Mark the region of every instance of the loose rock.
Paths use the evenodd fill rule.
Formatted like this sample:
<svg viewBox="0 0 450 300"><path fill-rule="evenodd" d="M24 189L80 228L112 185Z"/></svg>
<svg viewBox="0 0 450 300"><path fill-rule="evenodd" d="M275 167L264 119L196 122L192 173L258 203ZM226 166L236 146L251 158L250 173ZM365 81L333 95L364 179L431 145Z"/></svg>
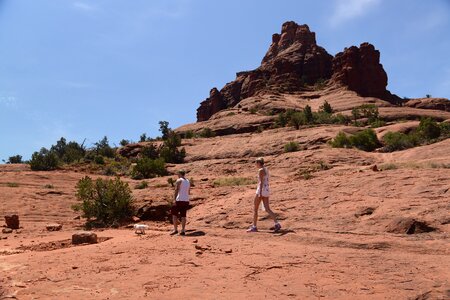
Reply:
<svg viewBox="0 0 450 300"><path fill-rule="evenodd" d="M6 225L8 228L15 229L19 229L19 216L17 214L13 214L11 215L6 215L5 218Z"/></svg>
<svg viewBox="0 0 450 300"><path fill-rule="evenodd" d="M46 229L49 231L58 231L62 229L62 225L60 224L54 223L52 224L48 224L46 225Z"/></svg>
<svg viewBox="0 0 450 300"><path fill-rule="evenodd" d="M387 232L403 234L413 234L429 232L435 231L436 229L428 225L424 222L413 219L413 218L408 217L406 218L399 218L395 219L388 224L386 230L387 228Z"/></svg>
<svg viewBox="0 0 450 300"><path fill-rule="evenodd" d="M98 242L97 240L97 236L95 233L88 231L81 231L72 235L72 244L74 244L74 245L87 243L90 244L94 244Z"/></svg>
<svg viewBox="0 0 450 300"><path fill-rule="evenodd" d="M4 228L3 230L2 228L2 233L9 234L13 232L14 231L10 228Z"/></svg>

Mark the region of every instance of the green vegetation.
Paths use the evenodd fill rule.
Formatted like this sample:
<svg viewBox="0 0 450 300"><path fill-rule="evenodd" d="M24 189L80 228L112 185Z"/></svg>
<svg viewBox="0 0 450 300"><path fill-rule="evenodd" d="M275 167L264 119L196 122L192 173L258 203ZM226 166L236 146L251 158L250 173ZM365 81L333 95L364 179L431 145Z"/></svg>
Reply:
<svg viewBox="0 0 450 300"><path fill-rule="evenodd" d="M188 130L190 131L186 131L184 135L184 138L189 139L194 138L196 136L193 130Z"/></svg>
<svg viewBox="0 0 450 300"><path fill-rule="evenodd" d="M9 187L14 188L19 187L19 184L15 182L8 182L5 184Z"/></svg>
<svg viewBox="0 0 450 300"><path fill-rule="evenodd" d="M136 188L134 189L146 189L148 186L148 182L146 181L142 181L134 187Z"/></svg>
<svg viewBox="0 0 450 300"><path fill-rule="evenodd" d="M350 118L340 114L333 115L333 109L329 103L326 100L323 105L320 107L318 112L312 112L311 107L307 104L302 111L296 111L292 109L289 109L284 112L278 114L276 121L276 126L283 127L288 126L286 125L292 126L298 129L302 126L306 125L323 124L346 124L350 123Z"/></svg>
<svg viewBox="0 0 450 300"><path fill-rule="evenodd" d="M372 151L376 149L381 146L381 144L378 139L375 132L371 129L366 129L355 134L348 137L345 133L341 132L330 142L331 146L337 148L347 148L354 147L366 151Z"/></svg>
<svg viewBox="0 0 450 300"><path fill-rule="evenodd" d="M171 177L167 179L168 185L169 183L171 187L174 187L174 185L176 181L177 180L175 180Z"/></svg>
<svg viewBox="0 0 450 300"><path fill-rule="evenodd" d="M76 196L82 202L73 206L74 210L83 212L83 217L87 218L89 223L94 219L95 225L102 226L116 225L123 221L128 220L134 213L132 194L128 184L122 181L118 177L114 180L110 179L105 180L100 178L94 181L89 177L87 176L81 179L80 179L76 187L77 191Z"/></svg>
<svg viewBox="0 0 450 300"><path fill-rule="evenodd" d="M295 152L299 150L299 146L298 142L290 141L292 142L287 143L284 147L284 152Z"/></svg>
<svg viewBox="0 0 450 300"><path fill-rule="evenodd" d="M45 186L44 184L44 188L49 189L54 189L54 185L50 184L46 184Z"/></svg>
<svg viewBox="0 0 450 300"><path fill-rule="evenodd" d="M163 176L167 175L167 171L165 168L165 164L164 159L160 158L156 159L152 159L144 157L137 161L131 173L131 177L134 179L144 179L153 178L159 176Z"/></svg>
<svg viewBox="0 0 450 300"><path fill-rule="evenodd" d="M357 126L369 125L373 128L380 127L385 125L385 122L379 118L379 113L378 108L376 105L372 104L365 104L358 107L353 108L352 111L352 116L354 121L354 125ZM364 123L357 121L361 118L368 120Z"/></svg>
<svg viewBox="0 0 450 300"><path fill-rule="evenodd" d="M446 138L450 137L450 123L442 123L438 124L437 122L430 118L422 118L419 125L417 129L410 132L411 133L406 134L398 132L389 132L384 135L383 140L384 146L382 151L389 152L396 151L411 148L417 146L436 142Z"/></svg>
<svg viewBox="0 0 450 300"><path fill-rule="evenodd" d="M223 178L218 178L213 181L213 185L217 187L218 186L239 186L246 185L255 184L257 183L256 179L252 178L236 177L225 177Z"/></svg>
<svg viewBox="0 0 450 300"><path fill-rule="evenodd" d="M29 163L32 170L40 171L44 171L55 170L59 165L59 160L57 154L45 148L43 148L38 152L34 152Z"/></svg>
<svg viewBox="0 0 450 300"><path fill-rule="evenodd" d="M215 135L215 134L210 128L206 127L199 133L199 136L203 138L207 138L214 137Z"/></svg>
<svg viewBox="0 0 450 300"><path fill-rule="evenodd" d="M21 164L23 163L22 158L22 156L20 155L17 155L9 157L7 162L5 163L10 164Z"/></svg>

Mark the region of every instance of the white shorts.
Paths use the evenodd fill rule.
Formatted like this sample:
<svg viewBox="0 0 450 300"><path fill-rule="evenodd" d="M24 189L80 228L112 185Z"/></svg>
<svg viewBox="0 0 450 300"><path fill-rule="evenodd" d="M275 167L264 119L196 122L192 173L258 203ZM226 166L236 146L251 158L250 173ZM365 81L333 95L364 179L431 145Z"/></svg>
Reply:
<svg viewBox="0 0 450 300"><path fill-rule="evenodd" d="M260 190L259 188L256 190L256 194L257 196L268 197L270 196L270 192L269 189L263 188L262 192L260 195Z"/></svg>

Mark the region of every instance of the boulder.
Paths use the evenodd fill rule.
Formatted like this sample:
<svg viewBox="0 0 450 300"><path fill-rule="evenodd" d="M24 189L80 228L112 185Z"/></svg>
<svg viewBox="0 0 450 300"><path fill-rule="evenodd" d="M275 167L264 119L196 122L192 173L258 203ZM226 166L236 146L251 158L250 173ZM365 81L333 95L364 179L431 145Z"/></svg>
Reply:
<svg viewBox="0 0 450 300"><path fill-rule="evenodd" d="M9 234L13 232L14 231L10 228L3 228L2 231L2 233Z"/></svg>
<svg viewBox="0 0 450 300"><path fill-rule="evenodd" d="M98 242L97 240L97 236L95 233L88 231L79 231L81 232L74 233L72 236L72 244L76 245L81 244L86 244L84 243L90 244L94 244Z"/></svg>
<svg viewBox="0 0 450 300"><path fill-rule="evenodd" d="M19 216L16 214L12 214L10 215L6 215L5 218L5 222L7 227L13 229L19 229Z"/></svg>
<svg viewBox="0 0 450 300"><path fill-rule="evenodd" d="M401 217L393 220L388 224L386 228L387 232L393 233L404 234L413 234L431 232L437 230L424 222L416 220L410 217Z"/></svg>
<svg viewBox="0 0 450 300"><path fill-rule="evenodd" d="M415 108L441 110L445 111L450 112L450 100L445 98L421 98L419 99L412 99L405 102L404 101L404 106Z"/></svg>
<svg viewBox="0 0 450 300"><path fill-rule="evenodd" d="M46 225L46 229L49 231L58 231L62 229L62 225L60 224L54 223L52 224L48 224Z"/></svg>

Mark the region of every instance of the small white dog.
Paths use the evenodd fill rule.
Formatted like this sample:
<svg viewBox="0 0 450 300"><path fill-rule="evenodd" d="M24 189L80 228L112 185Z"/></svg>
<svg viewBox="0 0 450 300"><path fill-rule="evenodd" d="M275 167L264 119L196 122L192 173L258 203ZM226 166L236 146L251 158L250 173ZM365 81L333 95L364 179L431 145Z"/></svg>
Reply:
<svg viewBox="0 0 450 300"><path fill-rule="evenodd" d="M148 230L149 228L149 226L144 224L134 224L135 233L138 234L145 234L145 230Z"/></svg>

